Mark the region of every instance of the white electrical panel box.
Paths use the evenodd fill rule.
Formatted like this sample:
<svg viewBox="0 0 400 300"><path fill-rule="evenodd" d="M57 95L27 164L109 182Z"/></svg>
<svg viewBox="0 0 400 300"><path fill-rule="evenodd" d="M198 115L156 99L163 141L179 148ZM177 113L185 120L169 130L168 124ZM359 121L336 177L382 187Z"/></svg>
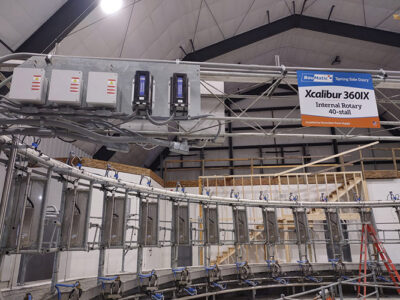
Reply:
<svg viewBox="0 0 400 300"><path fill-rule="evenodd" d="M99 72L89 72L87 91L86 103L90 106L94 106L99 107L99 106L116 107L117 103L117 89L118 75L117 73Z"/></svg>
<svg viewBox="0 0 400 300"><path fill-rule="evenodd" d="M54 103L68 105L81 105L82 81L82 71L64 70L52 70L48 100L50 103Z"/></svg>
<svg viewBox="0 0 400 300"><path fill-rule="evenodd" d="M23 103L41 104L45 104L45 91L47 84L45 76L45 69L27 68L15 68L14 70L9 97L13 100Z"/></svg>

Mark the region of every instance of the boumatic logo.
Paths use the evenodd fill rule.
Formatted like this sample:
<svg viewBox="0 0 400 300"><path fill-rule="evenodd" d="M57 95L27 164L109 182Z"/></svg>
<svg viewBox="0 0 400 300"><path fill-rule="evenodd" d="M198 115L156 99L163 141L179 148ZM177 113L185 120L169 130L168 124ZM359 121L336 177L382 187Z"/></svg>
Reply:
<svg viewBox="0 0 400 300"><path fill-rule="evenodd" d="M304 73L306 74L302 74L302 82L328 82L332 83L333 81L333 74L327 74L309 73Z"/></svg>

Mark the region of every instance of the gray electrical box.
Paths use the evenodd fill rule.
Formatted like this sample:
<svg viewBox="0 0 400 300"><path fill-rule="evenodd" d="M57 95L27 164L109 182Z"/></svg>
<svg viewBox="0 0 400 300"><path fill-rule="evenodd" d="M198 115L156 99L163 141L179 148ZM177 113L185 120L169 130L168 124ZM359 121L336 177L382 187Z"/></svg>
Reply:
<svg viewBox="0 0 400 300"><path fill-rule="evenodd" d="M50 91L49 102L70 105L80 105L79 93L71 92L69 83L74 83L72 87L76 87L75 82L72 82L72 77L76 77L81 78L81 92L84 92L85 88L82 81L86 81L90 72L97 72L114 73L118 74L117 106L115 110L124 114L129 115L133 113L132 101L133 87L132 83L137 71L149 71L154 81L153 96L154 105L152 108L152 116L163 117L170 117L171 79L175 73L185 74L187 76L190 99L188 105L188 116L193 117L201 115L200 81L200 65L190 65L171 62L129 61L119 60L83 58L79 57L59 57L55 56L51 58L51 64L46 63L45 57L36 56L24 62L20 68L44 68L48 77L51 75L51 85L55 87ZM93 98L90 94L89 101L98 102L94 104L100 106L103 104ZM63 74L58 71L67 72Z"/></svg>
<svg viewBox="0 0 400 300"><path fill-rule="evenodd" d="M275 244L279 242L279 230L278 226L276 213L275 210L265 209L263 209L264 233L265 231L266 238L266 240L265 238L267 244Z"/></svg>
<svg viewBox="0 0 400 300"><path fill-rule="evenodd" d="M9 98L17 101L22 103L41 104L45 104L45 97L47 85L47 81L45 75L45 69L27 68L15 68L13 74L10 91Z"/></svg>
<svg viewBox="0 0 400 300"><path fill-rule="evenodd" d="M204 231L205 235L204 240L206 244L218 244L219 240L219 232L218 215L218 211L217 207L210 207L204 206L203 209L203 219Z"/></svg>
<svg viewBox="0 0 400 300"><path fill-rule="evenodd" d="M139 218L140 222L139 237L139 244L146 246L158 246L158 202L147 202L142 200L140 204L140 214Z"/></svg>
<svg viewBox="0 0 400 300"><path fill-rule="evenodd" d="M104 228L103 239L102 243L104 247L111 248L116 248L123 247L125 240L126 218L126 198L122 197L108 196L106 199L104 217Z"/></svg>
<svg viewBox="0 0 400 300"><path fill-rule="evenodd" d="M98 72L89 72L88 78L87 91L86 102L88 106L97 107L110 107L114 108L117 106L118 78L118 73Z"/></svg>
<svg viewBox="0 0 400 300"><path fill-rule="evenodd" d="M64 205L63 218L61 228L61 242L60 247L67 250L72 249L86 249L85 240L88 228L88 212L90 200L90 194L88 190L67 189L64 195Z"/></svg>
<svg viewBox="0 0 400 300"><path fill-rule="evenodd" d="M308 224L306 211L303 209L293 209L294 223L298 242L303 244L308 242Z"/></svg>
<svg viewBox="0 0 400 300"><path fill-rule="evenodd" d="M249 243L249 233L248 228L247 213L245 208L241 208L233 207L233 219L235 231L235 239L236 243L243 244Z"/></svg>
<svg viewBox="0 0 400 300"><path fill-rule="evenodd" d="M172 233L174 243L180 245L190 245L190 227L189 212L189 208L188 204L183 205L179 203L174 203L173 207L172 216L172 229L173 235Z"/></svg>
<svg viewBox="0 0 400 300"><path fill-rule="evenodd" d="M48 103L54 103L64 105L73 105L77 106L81 105L82 83L82 71L66 70L59 70L53 69L51 75L50 86L49 90Z"/></svg>

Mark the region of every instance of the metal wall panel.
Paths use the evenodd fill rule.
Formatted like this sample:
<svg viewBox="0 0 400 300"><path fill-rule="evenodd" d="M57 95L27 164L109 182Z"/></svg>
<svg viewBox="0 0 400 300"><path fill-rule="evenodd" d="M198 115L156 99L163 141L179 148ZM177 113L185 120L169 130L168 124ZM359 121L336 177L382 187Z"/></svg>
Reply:
<svg viewBox="0 0 400 300"><path fill-rule="evenodd" d="M275 210L273 210L263 209L264 233L265 232L266 237L265 241L269 244L275 244L279 242L279 233L277 221L277 218Z"/></svg>
<svg viewBox="0 0 400 300"><path fill-rule="evenodd" d="M111 225L111 236L110 245L113 247L118 247L123 245L124 244L126 216L126 198L124 197L115 197L114 200L114 208Z"/></svg>
<svg viewBox="0 0 400 300"><path fill-rule="evenodd" d="M151 202L141 201L140 216L139 244L146 246L158 246L158 216L159 218L158 209L158 202Z"/></svg>
<svg viewBox="0 0 400 300"><path fill-rule="evenodd" d="M243 244L249 243L249 233L248 229L247 212L245 208L241 208L241 209L234 207L233 210L233 217L235 232L235 239L236 243Z"/></svg>
<svg viewBox="0 0 400 300"><path fill-rule="evenodd" d="M104 214L103 227L103 236L102 245L105 247L123 247L125 239L126 210L126 206L125 197L117 197L113 196L107 196L105 201L106 201L104 206L105 210L103 213Z"/></svg>
<svg viewBox="0 0 400 300"><path fill-rule="evenodd" d="M6 222L6 233L3 241L8 249L13 250L19 249L24 250L37 248L38 244L40 224L40 215L42 208L44 195L43 195L46 181L43 178L22 176L20 175L15 177L11 190L10 197L12 205L8 206Z"/></svg>
<svg viewBox="0 0 400 300"><path fill-rule="evenodd" d="M183 245L190 245L190 227L189 210L188 205L179 205L178 203L174 203L172 209L173 209L172 214L173 243Z"/></svg>
<svg viewBox="0 0 400 300"><path fill-rule="evenodd" d="M326 213L326 217L328 228L329 237L331 238L334 243L341 243L342 241L341 223L339 215L336 211L328 211L327 209Z"/></svg>
<svg viewBox="0 0 400 300"><path fill-rule="evenodd" d="M65 193L64 197L65 197L63 217L61 231L61 243L60 247L68 249L83 249L86 247L85 243L86 231L88 230L87 213L89 203L90 199L89 198L90 194L88 190L82 190L68 189Z"/></svg>
<svg viewBox="0 0 400 300"><path fill-rule="evenodd" d="M294 209L293 211L295 228L298 242L304 244L308 242L308 226L307 215L305 210L298 210Z"/></svg>
<svg viewBox="0 0 400 300"><path fill-rule="evenodd" d="M218 209L217 207L203 207L204 223L204 229L205 235L204 240L206 244L218 244L219 240Z"/></svg>

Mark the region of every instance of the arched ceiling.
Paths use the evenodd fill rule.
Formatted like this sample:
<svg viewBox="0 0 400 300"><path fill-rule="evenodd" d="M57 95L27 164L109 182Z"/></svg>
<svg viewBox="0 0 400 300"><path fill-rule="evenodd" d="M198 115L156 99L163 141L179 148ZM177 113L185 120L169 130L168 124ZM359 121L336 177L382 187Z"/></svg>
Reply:
<svg viewBox="0 0 400 300"><path fill-rule="evenodd" d="M105 15L100 7L95 8L58 46L56 52L60 54L73 55L159 59L181 59L194 50L200 49L271 22L284 18L293 14L301 14L308 16L372 28L400 33L400 21L394 19L392 15L400 10L400 3L395 0L376 1L372 0L298 0L294 1L286 0L192 0L188 1L180 0L125 0L123 9L112 15ZM303 35L287 34L272 38L281 45L274 53L291 52L285 48L294 48L290 45L299 42ZM325 44L325 52L329 43L325 43L330 37L322 37L321 44ZM308 48L315 52L320 49L315 49L316 43L310 43ZM310 34L303 34L307 40L311 39ZM331 48L333 53L340 45ZM321 39L316 36L314 40Z"/></svg>
<svg viewBox="0 0 400 300"><path fill-rule="evenodd" d="M64 5L67 0L37 0L33 1L29 0L0 0L0 38L3 42L0 46L0 56L10 52L10 50L15 50L26 40L58 10Z"/></svg>

